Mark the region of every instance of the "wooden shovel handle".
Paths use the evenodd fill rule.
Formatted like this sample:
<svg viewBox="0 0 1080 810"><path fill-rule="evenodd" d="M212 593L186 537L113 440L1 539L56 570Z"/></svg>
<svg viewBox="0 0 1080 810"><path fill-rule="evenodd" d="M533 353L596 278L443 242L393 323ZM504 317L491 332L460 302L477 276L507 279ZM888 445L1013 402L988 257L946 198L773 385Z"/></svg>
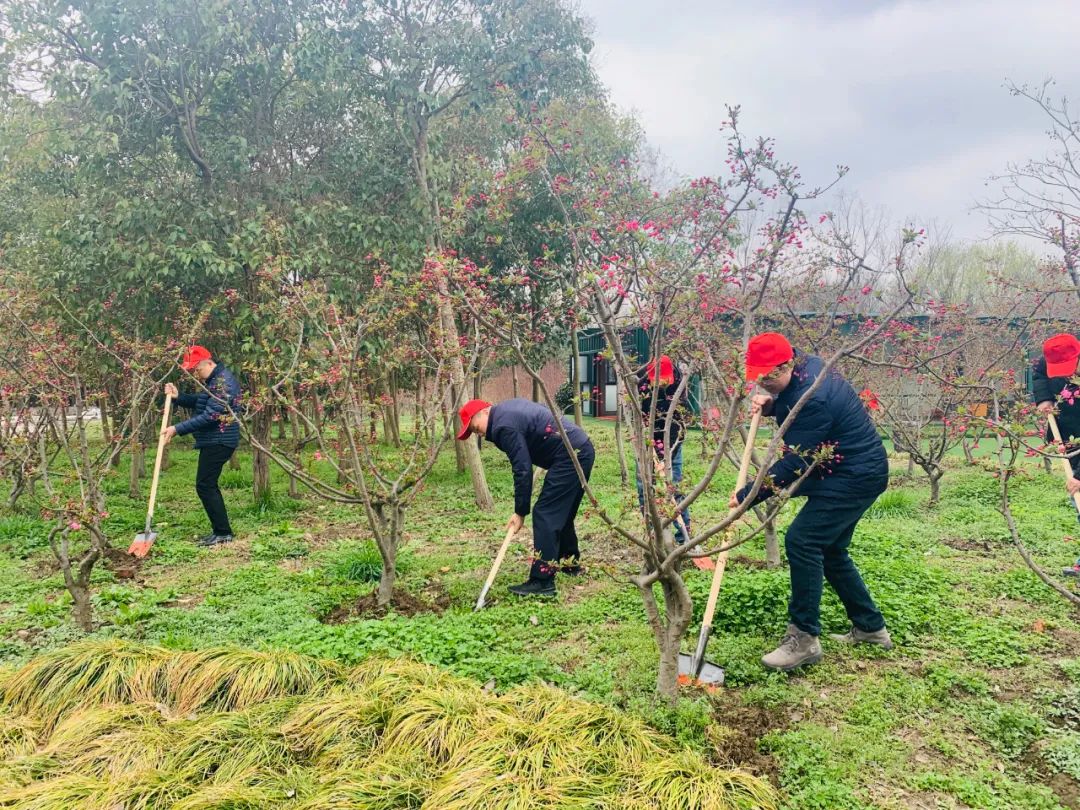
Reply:
<svg viewBox="0 0 1080 810"><path fill-rule="evenodd" d="M1052 435L1057 443L1062 446L1062 452L1065 453L1065 444L1063 440L1055 417L1053 413L1049 413L1047 416ZM1069 459L1061 456L1059 460L1067 480L1073 477L1073 470ZM1072 499L1077 510L1080 514L1080 492L1071 494Z"/></svg>
<svg viewBox="0 0 1080 810"><path fill-rule="evenodd" d="M150 532L155 505L165 442L164 432L168 424L170 414L172 397L166 394L153 472L146 524L146 533Z"/></svg>
<svg viewBox="0 0 1080 810"><path fill-rule="evenodd" d="M513 529L509 529L495 558L494 562L476 603L475 610L481 609L485 602L486 596L498 573L511 541L516 533Z"/></svg>
<svg viewBox="0 0 1080 810"><path fill-rule="evenodd" d="M703 628L711 627L720 588L728 556L728 550L724 550L717 555L709 594L703 618ZM747 435L746 443L741 461L737 479L736 490L743 488L746 483L754 446L754 442L761 418L761 412L757 411L753 414ZM729 515L737 510L732 509Z"/></svg>

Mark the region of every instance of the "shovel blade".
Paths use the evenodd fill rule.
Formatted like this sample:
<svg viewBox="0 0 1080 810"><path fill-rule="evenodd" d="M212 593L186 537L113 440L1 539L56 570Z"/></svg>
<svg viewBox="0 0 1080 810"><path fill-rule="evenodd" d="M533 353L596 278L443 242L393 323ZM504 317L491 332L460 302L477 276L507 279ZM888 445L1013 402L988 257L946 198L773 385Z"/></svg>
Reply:
<svg viewBox="0 0 1080 810"><path fill-rule="evenodd" d="M707 660L702 662L700 673L694 673L694 665L693 656L689 654L679 654L679 679L680 683L699 686L712 687L723 685L725 673L723 668Z"/></svg>
<svg viewBox="0 0 1080 810"><path fill-rule="evenodd" d="M141 532L136 535L127 553L139 558L144 558L148 554L150 549L157 537L157 533L153 531L148 532Z"/></svg>

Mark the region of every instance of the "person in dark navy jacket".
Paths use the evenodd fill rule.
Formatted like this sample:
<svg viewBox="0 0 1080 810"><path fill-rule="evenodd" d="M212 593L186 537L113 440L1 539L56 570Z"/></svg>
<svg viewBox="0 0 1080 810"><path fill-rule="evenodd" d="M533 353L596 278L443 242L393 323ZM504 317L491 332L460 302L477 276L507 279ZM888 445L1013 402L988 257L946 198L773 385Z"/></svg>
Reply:
<svg viewBox="0 0 1080 810"><path fill-rule="evenodd" d="M1049 338L1043 343L1043 355L1034 362L1032 380L1032 398L1040 414L1056 413L1056 421L1067 451L1072 454L1078 449L1076 440L1080 438L1080 385L1075 381L1080 360L1080 342L1073 334L1061 333ZM1080 490L1080 453L1069 458L1073 473L1066 483L1066 489L1070 497ZM1062 573L1067 576L1080 576L1080 558L1073 566L1063 569ZM1046 436L1047 443L1055 441L1048 425Z"/></svg>
<svg viewBox="0 0 1080 810"><path fill-rule="evenodd" d="M191 418L166 428L164 434L167 442L177 435L193 435L199 454L195 488L210 521L212 531L197 542L202 546L212 546L233 541L233 533L218 482L222 468L234 453L239 443L239 425L233 414L240 410L242 392L237 378L223 365L214 362L210 351L196 344L187 350L180 366L203 384L199 394L179 394L176 386L170 383L165 385L165 393L175 399L177 406L193 410L194 414Z"/></svg>
<svg viewBox="0 0 1080 810"><path fill-rule="evenodd" d="M772 466L755 504L798 481L812 465L812 454L831 446L832 454L800 481L794 494L808 499L787 530L785 544L791 575L790 625L779 647L761 660L770 669L786 671L821 660L819 612L824 580L828 581L842 601L853 626L848 633L831 637L846 643L870 643L888 649L893 646L883 619L848 552L855 526L869 507L888 486L888 463L883 443L863 403L850 384L837 371L833 371L802 406L784 436L785 452ZM747 353L747 378L769 393L752 397L752 407L782 423L825 368L821 358L796 353L783 335L765 332L750 340ZM731 495L729 506L736 507L748 497L752 483Z"/></svg>
<svg viewBox="0 0 1080 810"><path fill-rule="evenodd" d="M574 523L584 492L580 478L555 424L555 416L547 407L525 399L515 398L494 405L481 399L468 401L460 410L461 430L456 438L463 441L473 434L485 437L509 457L513 473L515 509L507 524L507 530L520 531L530 510L534 465L547 470L542 490L532 510L533 540L536 555L527 582L510 588L511 593L521 596L554 596L556 592L554 578L556 571L573 575L580 573L578 539ZM584 430L563 417L563 424L586 479L590 476L595 457L593 445Z"/></svg>

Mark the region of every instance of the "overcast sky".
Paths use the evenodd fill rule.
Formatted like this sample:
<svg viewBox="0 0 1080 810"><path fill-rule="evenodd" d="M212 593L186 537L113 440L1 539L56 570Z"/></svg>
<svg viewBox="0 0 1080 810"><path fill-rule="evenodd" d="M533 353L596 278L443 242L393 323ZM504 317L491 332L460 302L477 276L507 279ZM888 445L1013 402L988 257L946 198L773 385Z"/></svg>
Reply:
<svg viewBox="0 0 1080 810"><path fill-rule="evenodd" d="M742 126L749 134L774 136L780 158L799 164L808 183L828 181L839 163L851 167L840 188L874 206L886 206L894 217L951 224L954 236L975 239L988 235L984 214L970 209L986 192L985 180L1011 161L1045 154L1048 144L1041 114L1030 102L1010 96L1003 81L1038 83L1053 76L1058 94L1080 103L1080 0L667 0L579 0L583 13L594 20L595 63L617 106L635 111L651 143L681 175L717 174L724 148L717 133L728 102L742 105Z"/></svg>

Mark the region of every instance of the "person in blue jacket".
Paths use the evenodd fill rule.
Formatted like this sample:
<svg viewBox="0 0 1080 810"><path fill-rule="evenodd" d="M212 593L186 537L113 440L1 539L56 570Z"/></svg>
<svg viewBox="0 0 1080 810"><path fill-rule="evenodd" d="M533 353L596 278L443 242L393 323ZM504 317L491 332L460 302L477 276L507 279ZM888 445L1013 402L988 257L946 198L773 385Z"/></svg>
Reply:
<svg viewBox="0 0 1080 810"><path fill-rule="evenodd" d="M547 407L525 399L517 398L494 404L478 399L467 402L460 410L461 430L456 438L463 441L473 434L485 437L509 457L513 473L515 508L507 523L507 529L516 532L521 529L530 510L534 465L547 470L544 484L532 510L533 542L536 555L527 581L508 590L519 596L555 596L555 572L575 575L581 573L578 540L574 521L584 493L583 485L555 424L555 416ZM563 418L563 425L587 481L596 456L588 434L570 420Z"/></svg>
<svg viewBox="0 0 1080 810"><path fill-rule="evenodd" d="M761 659L766 668L786 671L821 660L819 612L824 580L828 581L841 600L853 625L847 634L830 636L840 642L874 644L890 650L892 643L884 621L848 551L857 522L888 485L888 463L883 443L863 403L851 385L834 369L804 404L784 435L785 452L772 466L753 503L760 502L798 481L812 464L811 455L831 446L831 457L820 462L798 485L794 494L808 499L786 531L785 547L790 568L791 590L788 628L779 647ZM747 379L768 392L752 397L752 410L773 416L780 425L823 371L824 363L819 357L797 353L784 336L776 333L764 333L751 338L747 352ZM752 483L731 495L729 506L734 509L748 497Z"/></svg>
<svg viewBox="0 0 1080 810"><path fill-rule="evenodd" d="M195 345L186 350L181 366L203 384L199 394L179 394L175 384L165 384L165 393L175 399L177 406L194 410L194 416L178 424L166 427L163 433L167 442L177 435L193 435L199 454L195 488L211 524L211 533L198 540L199 545L212 546L233 541L233 532L218 482L223 465L231 458L239 443L239 425L233 414L240 410L242 391L237 379L225 366L215 362L210 352L202 346Z"/></svg>

